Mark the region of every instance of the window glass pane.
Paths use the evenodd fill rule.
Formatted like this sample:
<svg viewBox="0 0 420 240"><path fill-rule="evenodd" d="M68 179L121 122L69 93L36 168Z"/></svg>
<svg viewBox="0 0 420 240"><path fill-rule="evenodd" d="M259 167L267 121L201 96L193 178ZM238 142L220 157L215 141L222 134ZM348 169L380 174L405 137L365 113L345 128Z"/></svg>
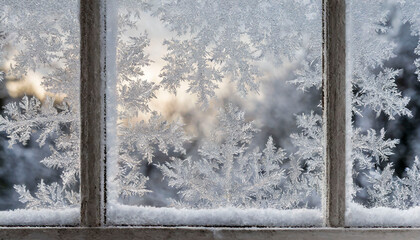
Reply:
<svg viewBox="0 0 420 240"><path fill-rule="evenodd" d="M117 144L110 143L108 163L108 222L115 224L180 225L260 225L275 226L294 225L307 226L322 225L321 200L321 185L323 173L323 138L320 102L321 96L321 1L282 0L270 1L227 1L223 0L199 1L156 1L118 1L117 84L118 105L111 99L108 112L118 109L118 119L109 120L108 126L117 126Z"/></svg>
<svg viewBox="0 0 420 240"><path fill-rule="evenodd" d="M349 201L347 215L347 224L355 226L420 226L420 163L418 159L420 152L419 144L420 130L419 120L420 116L419 50L420 16L420 2L415 0L399 1L383 1L349 0L347 8L347 32L348 62L347 73L348 85L352 92L351 107L352 116L351 159L349 166L349 186L348 191Z"/></svg>
<svg viewBox="0 0 420 240"><path fill-rule="evenodd" d="M0 91L0 162L0 225L23 225L30 224L43 225L47 224L60 225L78 224L80 211L79 186L79 46L80 38L78 16L78 0L59 0L53 1L41 0L31 1L5 0L0 3L0 70L1 74Z"/></svg>

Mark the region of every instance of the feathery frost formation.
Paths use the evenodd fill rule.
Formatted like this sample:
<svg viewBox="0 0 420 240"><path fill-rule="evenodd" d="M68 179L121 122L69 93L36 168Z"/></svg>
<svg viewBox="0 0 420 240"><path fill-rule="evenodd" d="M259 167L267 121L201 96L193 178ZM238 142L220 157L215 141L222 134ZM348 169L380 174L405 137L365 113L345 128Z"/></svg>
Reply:
<svg viewBox="0 0 420 240"><path fill-rule="evenodd" d="M320 183L323 170L321 117L313 113L298 116L298 125L303 131L292 136L299 150L295 153L288 153L277 147L273 138L265 138L266 146L255 146L255 134L259 131L254 122L246 119L244 110L229 101L220 107L212 106L212 102L219 101L216 92L226 78L244 99L249 93L258 93L261 78L264 73L258 64L269 61L276 65L291 61L299 62L299 68L293 81L301 89L321 86L321 1L244 1L240 2L224 1L148 1L136 2L127 0L121 3L122 8L119 13L118 61L119 110L119 135L120 148L119 163L120 171L115 180L119 185L120 196L143 195L148 193L147 184L148 179L140 174L140 167L145 164L155 164L168 182L169 186L178 190L179 200L172 199L172 206L187 208L212 208L223 207L292 209L308 206L308 197L320 198ZM159 89L175 94L180 93L182 84L187 84L186 93L195 95L200 111L207 112L211 107L218 109L214 125L205 137L198 139L186 131L181 121L168 122L158 113L151 111L148 105ZM148 34L143 32L136 38L132 37L136 22L140 21L143 13L159 19L174 36L163 41L163 45L167 50L163 56L164 64L161 68L159 84L143 78L142 67L152 64L144 50L150 45ZM160 163L153 157L158 153L168 155L169 162ZM185 145L197 140L197 152L186 150ZM148 120L136 120L139 113L151 116ZM316 154L308 153L307 143Z"/></svg>
<svg viewBox="0 0 420 240"><path fill-rule="evenodd" d="M382 114L392 121L399 116L412 117L411 111L406 107L410 99L402 95L396 84L396 78L402 71L398 69L391 69L384 66L384 62L395 57L394 51L397 43L392 40L392 32L400 26L392 23L396 20L402 24L409 23L412 31L412 35L419 36L420 24L419 12L420 2L416 1L348 1L351 26L358 26L349 29L347 45L350 50L350 65L352 93L352 115L363 118L363 109L370 109L378 115ZM393 154L394 148L399 143L399 139L386 139L384 129L378 130L370 129L364 130L354 127L352 131L352 151L351 156L353 163L352 175L354 180L361 174L368 182L365 190L353 183L352 196L355 200L358 192L366 191L369 200L361 204L367 207L387 207L405 209L418 205L418 196L417 187L420 183L412 174L418 173L419 162L416 158L411 168L406 170L401 179L395 175L392 163L388 162L389 156ZM419 67L418 58L414 64Z"/></svg>
<svg viewBox="0 0 420 240"><path fill-rule="evenodd" d="M3 116L0 116L0 131L7 133L9 140L9 147L18 144L26 145L31 138L35 138L40 147L48 145L52 154L40 161L47 167L61 170L61 178L60 182L45 183L42 179L34 193L29 192L24 185L14 185L15 189L20 196L19 200L29 208L35 209L42 208L55 208L76 207L79 203L79 134L80 130L79 115L79 41L78 6L77 1L24 1L26 2L7 0L0 9L0 59L11 62L10 66L1 77L15 79L30 78L33 72L43 72L42 86L50 93L41 100L34 97L25 96L18 102L8 103L4 108Z"/></svg>

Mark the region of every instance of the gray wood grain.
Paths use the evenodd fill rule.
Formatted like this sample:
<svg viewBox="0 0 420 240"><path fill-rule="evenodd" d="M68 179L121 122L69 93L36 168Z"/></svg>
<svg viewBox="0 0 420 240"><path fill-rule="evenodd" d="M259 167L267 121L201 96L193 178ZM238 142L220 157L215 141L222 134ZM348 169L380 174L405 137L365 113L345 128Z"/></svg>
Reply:
<svg viewBox="0 0 420 240"><path fill-rule="evenodd" d="M80 0L80 23L81 31L80 54L81 66L80 91L81 123L80 158L81 204L81 225L88 227L100 226L102 221L101 217L102 209L102 163L104 160L104 101L105 83L104 68L105 64L104 57L103 37L102 30L104 28L103 21L104 17L101 15L103 4L101 0Z"/></svg>
<svg viewBox="0 0 420 240"><path fill-rule="evenodd" d="M109 227L107 228L0 228L0 240L13 239L28 239L35 240L40 239L44 240L53 239L67 240L74 239L86 239L93 240L97 239L104 240L127 239L152 240L205 240L228 239L249 240L261 239L268 240L276 240L280 239L285 240L315 240L319 239L326 240L348 240L352 239L363 240L393 240L397 239L412 240L420 238L420 229L376 229L346 228L306 228L302 229L294 228L204 228L182 227L177 228L151 227L136 228L126 227Z"/></svg>
<svg viewBox="0 0 420 240"><path fill-rule="evenodd" d="M324 156L326 165L325 202L326 225L332 227L343 227L345 224L345 202L346 190L345 186L346 162L346 97L345 80L346 72L345 23L345 0L323 0L323 89L324 93L323 100L323 107L325 138L325 152Z"/></svg>

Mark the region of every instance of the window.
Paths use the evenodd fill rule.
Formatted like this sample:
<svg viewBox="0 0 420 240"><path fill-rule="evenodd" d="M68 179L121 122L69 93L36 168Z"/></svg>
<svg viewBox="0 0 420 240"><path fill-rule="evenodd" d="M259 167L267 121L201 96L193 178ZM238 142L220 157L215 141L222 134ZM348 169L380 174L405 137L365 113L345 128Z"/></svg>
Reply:
<svg viewBox="0 0 420 240"><path fill-rule="evenodd" d="M420 27L417 1L310 0L306 1L178 1L174 0L138 1L30 1L24 4L9 0L1 8L0 48L3 82L10 83L12 78L38 77L47 91L41 95L27 93L17 102L7 104L0 120L0 125L12 146L20 147L27 143L41 146L40 155L33 157L46 166L28 186L17 184L15 190L24 210L0 211L1 236L30 238L36 233L52 239L58 230L76 237L160 235L169 237L173 234L189 238L281 237L286 236L326 238L377 237L385 232L390 239L404 235L412 239L419 231L415 229L343 229L339 227L418 226L418 196L418 162L416 158L415 135L405 136L397 125L415 115L415 108L408 97L417 98L402 72L419 77L418 37ZM57 225L63 228L27 228L20 230L10 226ZM314 227L271 230L247 227ZM168 226L211 226L215 228L172 227ZM398 156L413 160L397 161ZM222 226L246 227L227 229ZM403 52L410 52L402 61ZM398 169L392 162L402 164Z"/></svg>

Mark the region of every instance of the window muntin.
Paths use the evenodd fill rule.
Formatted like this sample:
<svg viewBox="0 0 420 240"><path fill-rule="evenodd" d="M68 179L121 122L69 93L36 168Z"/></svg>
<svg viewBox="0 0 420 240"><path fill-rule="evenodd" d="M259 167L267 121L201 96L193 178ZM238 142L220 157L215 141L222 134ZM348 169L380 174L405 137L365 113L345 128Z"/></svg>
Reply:
<svg viewBox="0 0 420 240"><path fill-rule="evenodd" d="M1 189L2 195L0 203L0 224L11 225L63 225L78 224L80 216L79 175L79 136L80 132L79 115L79 78L80 74L79 53L80 32L79 27L79 5L77 1L3 1L0 10L0 53L1 69L3 78L1 84L5 93L0 120L0 129L2 133L2 146L0 179L8 181Z"/></svg>

